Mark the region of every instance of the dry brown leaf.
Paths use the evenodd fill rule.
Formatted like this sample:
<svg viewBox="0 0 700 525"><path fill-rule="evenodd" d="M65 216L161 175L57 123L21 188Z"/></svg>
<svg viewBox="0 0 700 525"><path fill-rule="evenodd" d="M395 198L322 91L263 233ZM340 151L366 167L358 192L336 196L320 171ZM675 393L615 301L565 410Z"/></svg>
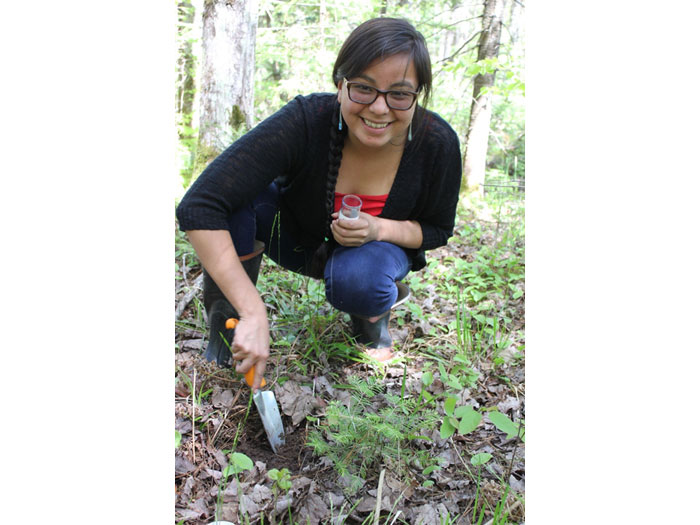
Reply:
<svg viewBox="0 0 700 525"><path fill-rule="evenodd" d="M253 488L251 496L254 501L261 506L266 503L272 499L273 495L272 491L266 486L262 484L256 484Z"/></svg>
<svg viewBox="0 0 700 525"><path fill-rule="evenodd" d="M311 525L318 525L323 520L328 517L329 509L321 497L315 493L311 493L306 499L299 509L299 515L302 523L307 523Z"/></svg>
<svg viewBox="0 0 700 525"><path fill-rule="evenodd" d="M215 385L212 395L211 402L213 406L218 408L222 407L229 408L233 407L234 395L233 391L229 389L223 390L219 387Z"/></svg>
<svg viewBox="0 0 700 525"><path fill-rule="evenodd" d="M176 454L175 463L175 470L176 474L183 474L191 472L195 470L195 465L185 458Z"/></svg>
<svg viewBox="0 0 700 525"><path fill-rule="evenodd" d="M284 414L291 417L293 425L297 425L306 418L307 415L311 414L312 410L323 404L313 395L310 387L301 386L293 380L288 380L283 385L275 387L275 395L281 407Z"/></svg>
<svg viewBox="0 0 700 525"><path fill-rule="evenodd" d="M442 525L444 519L448 517L449 513L444 504L440 503L436 505L432 504L421 505L414 513L412 521L411 520L412 525Z"/></svg>
<svg viewBox="0 0 700 525"><path fill-rule="evenodd" d="M200 518L200 513L194 510L186 509L176 508L176 515L178 519L183 520L191 520Z"/></svg>

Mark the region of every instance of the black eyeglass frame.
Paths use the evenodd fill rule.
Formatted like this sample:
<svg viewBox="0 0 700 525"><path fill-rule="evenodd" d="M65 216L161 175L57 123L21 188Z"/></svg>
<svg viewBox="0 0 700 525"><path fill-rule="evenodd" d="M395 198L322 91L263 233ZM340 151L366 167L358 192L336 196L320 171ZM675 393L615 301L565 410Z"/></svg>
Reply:
<svg viewBox="0 0 700 525"><path fill-rule="evenodd" d="M384 96L385 102L389 108L399 111L406 111L411 109L414 105L420 92L421 91L416 92L408 90L400 90L396 89L386 90L382 90L361 82L349 81L344 77L344 81L347 87L348 86L347 90L349 99L353 102L364 105L370 105L374 103L380 94ZM362 102L354 100L351 96L349 85L360 85L371 89L375 91L375 97L369 102ZM413 99L410 105L405 108L398 108L394 107L390 104L387 95L390 93L407 93L413 95Z"/></svg>

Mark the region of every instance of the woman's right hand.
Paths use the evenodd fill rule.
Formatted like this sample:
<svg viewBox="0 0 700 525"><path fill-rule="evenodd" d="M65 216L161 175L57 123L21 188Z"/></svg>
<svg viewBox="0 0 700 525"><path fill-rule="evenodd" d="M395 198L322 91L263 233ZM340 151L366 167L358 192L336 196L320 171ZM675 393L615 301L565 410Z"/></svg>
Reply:
<svg viewBox="0 0 700 525"><path fill-rule="evenodd" d="M263 305L263 312L259 312L249 315L241 315L235 329L233 342L231 348L234 360L239 361L235 368L238 373L246 374L252 366L256 368L252 388L253 393L259 388L265 371L267 359L269 358L269 326L266 312Z"/></svg>
<svg viewBox="0 0 700 525"><path fill-rule="evenodd" d="M234 360L240 361L236 367L236 372L245 373L255 365L255 377L252 388L254 392L260 387L269 354L269 328L266 308L255 286L251 281L240 261L229 232L225 230L188 230L188 237L202 263L239 315L239 321L236 326L234 340L231 348Z"/></svg>

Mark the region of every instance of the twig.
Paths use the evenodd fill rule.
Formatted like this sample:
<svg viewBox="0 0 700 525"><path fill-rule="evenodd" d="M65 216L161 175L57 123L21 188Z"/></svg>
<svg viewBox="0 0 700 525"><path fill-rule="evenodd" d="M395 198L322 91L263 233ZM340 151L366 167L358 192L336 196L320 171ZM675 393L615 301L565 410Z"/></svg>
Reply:
<svg viewBox="0 0 700 525"><path fill-rule="evenodd" d="M193 463L196 463L195 448L195 407L196 385L196 377L197 371L195 367L193 376L192 393L192 451Z"/></svg>
<svg viewBox="0 0 700 525"><path fill-rule="evenodd" d="M210 446L214 446L215 441L221 429L225 423L227 418L230 411L231 410L227 408L224 413L222 419L221 423L218 426L214 434L209 441L210 445Z"/></svg>
<svg viewBox="0 0 700 525"><path fill-rule="evenodd" d="M214 446L217 437L220 431L225 423L228 416L232 408L227 408L225 411L221 422L217 428L213 436L210 441L210 446ZM235 406L236 402L237 402L240 395L241 395L242 389L239 389L236 393L231 403L231 407Z"/></svg>
<svg viewBox="0 0 700 525"><path fill-rule="evenodd" d="M378 486L377 493L376 504L375 508L374 525L378 525L380 516L381 509L382 493L384 477L385 473L385 469L382 469L380 473Z"/></svg>
<svg viewBox="0 0 700 525"><path fill-rule="evenodd" d="M479 30L463 43L453 54L438 61L437 63L448 62L455 58L462 50L471 41L476 37L480 35L484 30Z"/></svg>
<svg viewBox="0 0 700 525"><path fill-rule="evenodd" d="M187 272L186 257L187 257L186 253L183 253L182 258L182 271L183 279L186 285L190 287L190 285L187 278Z"/></svg>
<svg viewBox="0 0 700 525"><path fill-rule="evenodd" d="M185 309L189 304L201 288L203 279L203 274L200 274L195 280L192 285L192 286L178 304L175 311L175 320L178 320L181 316Z"/></svg>

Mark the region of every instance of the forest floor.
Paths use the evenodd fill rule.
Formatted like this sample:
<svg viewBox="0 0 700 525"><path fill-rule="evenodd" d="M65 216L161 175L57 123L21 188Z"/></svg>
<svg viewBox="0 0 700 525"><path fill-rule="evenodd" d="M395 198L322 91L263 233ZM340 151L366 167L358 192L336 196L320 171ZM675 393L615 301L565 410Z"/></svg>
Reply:
<svg viewBox="0 0 700 525"><path fill-rule="evenodd" d="M365 358L350 338L350 317L327 304L321 283L284 270L264 259L257 286L270 311L271 353L265 376L280 406L287 442L273 454L247 387L239 374L203 360L208 334L201 299L201 268L182 234L176 232L176 332L175 336L176 524L205 525L218 519L238 523L322 523L499 524L524 522L525 465L524 330L524 234L522 204L461 207L454 233L447 246L428 252L428 267L404 279L411 289L411 298L392 313L391 326L397 357L387 364Z"/></svg>

